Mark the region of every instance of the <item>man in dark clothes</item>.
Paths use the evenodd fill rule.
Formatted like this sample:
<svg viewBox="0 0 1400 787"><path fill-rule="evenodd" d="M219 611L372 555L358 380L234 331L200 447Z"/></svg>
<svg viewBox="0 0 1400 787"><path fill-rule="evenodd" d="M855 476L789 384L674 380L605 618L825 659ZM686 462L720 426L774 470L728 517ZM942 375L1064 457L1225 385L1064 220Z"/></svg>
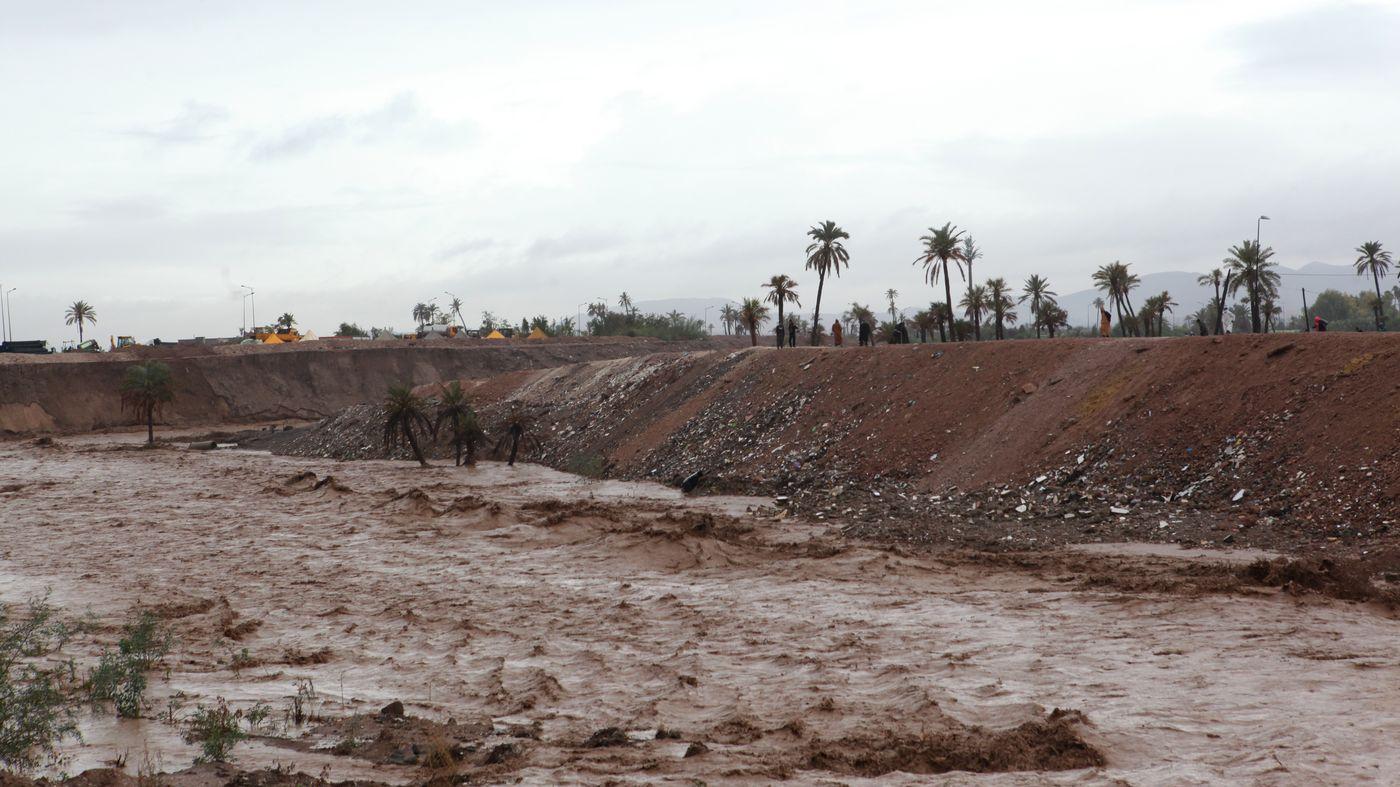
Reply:
<svg viewBox="0 0 1400 787"><path fill-rule="evenodd" d="M861 347L870 346L871 342L871 333L869 324L862 320L859 325L859 343Z"/></svg>
<svg viewBox="0 0 1400 787"><path fill-rule="evenodd" d="M1327 328L1328 322L1319 316L1314 316L1314 332L1326 332Z"/></svg>
<svg viewBox="0 0 1400 787"><path fill-rule="evenodd" d="M796 339L798 327L797 322L795 318L789 318L787 327L788 333L788 346L796 348Z"/></svg>

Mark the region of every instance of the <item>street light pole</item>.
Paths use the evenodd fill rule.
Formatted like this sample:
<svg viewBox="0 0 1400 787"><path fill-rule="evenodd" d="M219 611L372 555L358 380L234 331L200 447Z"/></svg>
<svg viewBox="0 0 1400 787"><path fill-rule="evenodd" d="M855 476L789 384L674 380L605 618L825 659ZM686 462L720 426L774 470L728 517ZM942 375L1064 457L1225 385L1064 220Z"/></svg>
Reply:
<svg viewBox="0 0 1400 787"><path fill-rule="evenodd" d="M10 288L5 294L6 318L6 322L8 329L9 340L14 342L13 317L13 312L12 303L9 298L10 293L18 289L17 288Z"/></svg>
<svg viewBox="0 0 1400 787"><path fill-rule="evenodd" d="M704 318L705 328L707 335L712 335L713 331L708 319L708 313L710 309L714 308L713 304L706 306L704 310Z"/></svg>
<svg viewBox="0 0 1400 787"><path fill-rule="evenodd" d="M1267 215L1260 215L1256 222L1256 247L1259 247L1260 241L1261 224L1263 220L1271 220Z"/></svg>
<svg viewBox="0 0 1400 787"><path fill-rule="evenodd" d="M7 324L5 324L6 310L4 306L3 299L0 299L0 344L7 343L9 339ZM4 292L3 284L0 284L0 293Z"/></svg>

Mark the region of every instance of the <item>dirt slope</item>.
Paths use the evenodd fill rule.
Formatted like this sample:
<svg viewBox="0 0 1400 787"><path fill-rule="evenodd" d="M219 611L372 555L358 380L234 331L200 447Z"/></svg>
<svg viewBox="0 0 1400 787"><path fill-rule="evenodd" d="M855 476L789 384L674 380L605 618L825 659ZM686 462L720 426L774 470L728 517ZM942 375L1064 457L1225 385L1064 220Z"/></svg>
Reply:
<svg viewBox="0 0 1400 787"><path fill-rule="evenodd" d="M607 338L598 339L492 342L464 340L369 342L321 342L279 347L251 346L141 348L138 352L44 356L0 356L0 433L72 432L132 424L132 418L119 409L118 390L124 370L132 361L147 358L162 360L172 367L177 387L176 401L164 412L164 424L187 425L294 418L320 418L355 403L379 400L390 383L425 383L448 379L471 378L676 348L728 346L725 338L693 343L669 343L645 339Z"/></svg>

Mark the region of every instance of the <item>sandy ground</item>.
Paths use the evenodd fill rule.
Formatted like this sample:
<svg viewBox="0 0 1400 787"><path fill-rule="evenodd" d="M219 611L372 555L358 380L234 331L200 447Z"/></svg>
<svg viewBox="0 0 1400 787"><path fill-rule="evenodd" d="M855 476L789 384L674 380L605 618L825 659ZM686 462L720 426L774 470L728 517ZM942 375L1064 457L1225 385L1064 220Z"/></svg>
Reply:
<svg viewBox="0 0 1400 787"><path fill-rule="evenodd" d="M1327 784L1384 783L1400 774L1400 622L1370 606L1268 594L1199 596L1088 590L1033 573L888 551L844 542L830 527L744 513L767 501L726 497L682 501L674 490L649 485L589 481L537 467L484 464L474 471L377 461L341 463L233 451L131 450L126 436L64 440L57 448L0 443L0 599L14 603L45 592L71 614L91 613L108 642L135 606L161 606L179 638L167 672L153 679L151 716L222 698L239 707L265 700L280 721L301 680L315 684L314 710L327 718L374 711L397 698L413 716L482 726L479 753L512 741L519 756L488 765L468 755L457 770L481 782L744 782L785 778L798 783L920 783L930 776L868 767L899 740L983 739L1065 708L1086 715L1078 731L1107 764L1078 770L946 775L949 784ZM289 763L306 772L404 783L424 779L422 768L329 753L327 733L284 725L234 753L244 768ZM94 714L66 769L73 773L125 753L132 773L144 761L172 771L188 765L194 754L171 725L155 719L119 723ZM583 747L588 736L611 725L630 733L628 746ZM651 740L660 727L681 737ZM682 756L697 741L709 752Z"/></svg>

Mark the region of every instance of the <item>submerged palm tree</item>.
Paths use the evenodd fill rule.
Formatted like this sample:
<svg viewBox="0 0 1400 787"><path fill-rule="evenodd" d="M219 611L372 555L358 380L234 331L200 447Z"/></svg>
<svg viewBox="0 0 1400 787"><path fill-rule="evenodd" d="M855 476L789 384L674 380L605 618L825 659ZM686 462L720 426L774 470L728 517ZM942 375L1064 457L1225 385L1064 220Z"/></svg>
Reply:
<svg viewBox="0 0 1400 787"><path fill-rule="evenodd" d="M770 281L761 285L766 288L771 288L766 297L766 301L777 306L779 325L786 325L784 314L784 307L786 303L790 302L800 306L796 289L797 283L785 274L780 274L770 277ZM778 346L782 346L781 340Z"/></svg>
<svg viewBox="0 0 1400 787"><path fill-rule="evenodd" d="M95 324L97 320L96 310L84 300L78 300L68 307L65 313L65 324L70 325L76 325L79 332L79 343L84 342L84 323Z"/></svg>
<svg viewBox="0 0 1400 787"><path fill-rule="evenodd" d="M411 385L390 386L384 406L385 424L384 436L386 448L392 450L402 444L407 444L422 468L428 465L415 434L415 430L431 431L432 424L427 415L427 401L413 393Z"/></svg>
<svg viewBox="0 0 1400 787"><path fill-rule="evenodd" d="M851 238L849 234L833 222L828 220L819 225L811 227L806 234L813 240L806 249L806 268L818 272L819 284L816 299L811 342L814 346L819 343L820 307L825 279L829 273L839 277L843 266L849 267L849 254L841 241Z"/></svg>
<svg viewBox="0 0 1400 787"><path fill-rule="evenodd" d="M767 322L769 318L769 310L757 298L745 298L739 311L739 322L750 334L752 346L757 346L757 333L762 324Z"/></svg>
<svg viewBox="0 0 1400 787"><path fill-rule="evenodd" d="M1042 304L1048 300L1052 301L1056 293L1050 290L1048 282L1045 278L1033 273L1025 282L1018 303L1023 303L1029 300L1031 313L1037 338L1040 338L1040 333L1042 326L1039 317L1042 311Z"/></svg>
<svg viewBox="0 0 1400 787"><path fill-rule="evenodd" d="M1358 275L1363 275L1367 272L1372 273L1376 291L1375 314L1376 327L1378 331L1384 330L1383 309L1384 302L1379 284L1379 279L1387 274L1393 261L1390 252L1383 249L1381 241L1368 241L1355 249L1360 255L1354 263Z"/></svg>
<svg viewBox="0 0 1400 787"><path fill-rule="evenodd" d="M175 398L170 367L158 361L146 361L127 368L120 389L120 399L122 408L145 420L148 431L148 446L154 444L153 427L154 417Z"/></svg>
<svg viewBox="0 0 1400 787"><path fill-rule="evenodd" d="M1261 310L1262 301L1271 293L1276 292L1280 278L1271 259L1274 253L1271 248L1261 248L1257 241L1247 239L1229 249L1229 256L1223 261L1235 277L1230 286L1231 294L1241 286L1246 287L1250 303L1252 332L1258 333L1262 331Z"/></svg>
<svg viewBox="0 0 1400 787"><path fill-rule="evenodd" d="M507 414L503 427L503 432L496 444L495 450L498 455L508 441L510 448L507 464L513 466L521 448L536 445L531 430L534 423L533 419L522 405L515 403Z"/></svg>
<svg viewBox="0 0 1400 787"><path fill-rule="evenodd" d="M924 244L923 252L914 264L922 263L925 267L926 279L930 285L936 284L941 274L945 285L946 311L945 317L949 326L948 337L957 341L953 324L954 314L950 280L950 263L956 264L960 275L962 271L961 263L965 260L965 253L962 244L963 233L949 222L939 229L929 228L930 234L919 238Z"/></svg>
<svg viewBox="0 0 1400 787"><path fill-rule="evenodd" d="M433 430L436 434L444 422L448 425L451 441L454 447L454 466L469 465L475 464L476 450L486 436L479 423L477 415L460 383L455 381L443 388L438 400L436 419Z"/></svg>

